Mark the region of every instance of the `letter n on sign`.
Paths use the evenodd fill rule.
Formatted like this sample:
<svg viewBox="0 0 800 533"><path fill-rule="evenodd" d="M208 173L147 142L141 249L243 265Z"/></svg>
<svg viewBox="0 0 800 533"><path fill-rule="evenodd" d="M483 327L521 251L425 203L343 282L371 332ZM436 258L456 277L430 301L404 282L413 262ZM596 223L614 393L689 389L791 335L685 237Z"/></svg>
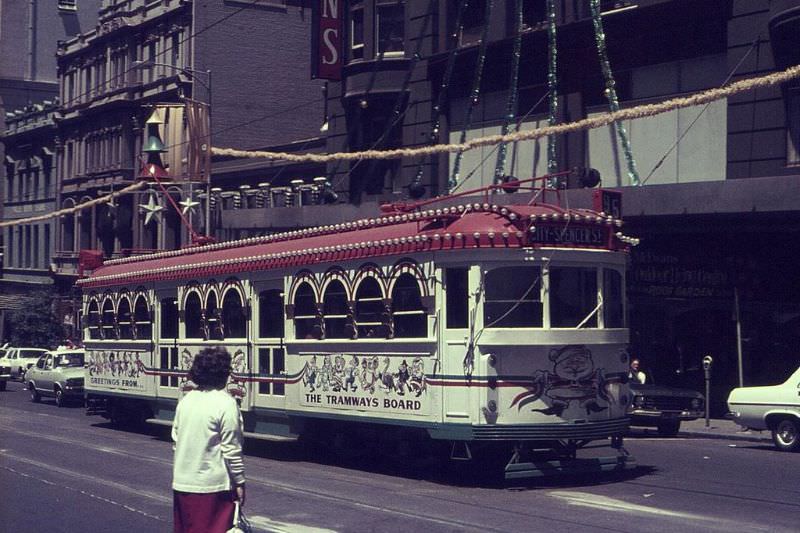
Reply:
<svg viewBox="0 0 800 533"><path fill-rule="evenodd" d="M332 80L341 80L343 24L342 20L345 0L313 0L312 33L312 78Z"/></svg>

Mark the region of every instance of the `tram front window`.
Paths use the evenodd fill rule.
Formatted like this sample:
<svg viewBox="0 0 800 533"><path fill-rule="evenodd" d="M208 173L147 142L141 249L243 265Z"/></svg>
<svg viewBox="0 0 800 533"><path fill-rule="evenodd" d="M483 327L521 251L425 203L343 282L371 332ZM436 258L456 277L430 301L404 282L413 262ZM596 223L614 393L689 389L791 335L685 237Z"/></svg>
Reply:
<svg viewBox="0 0 800 533"><path fill-rule="evenodd" d="M618 271L610 269L604 269L603 294L604 328L620 328L624 327L624 321L623 287L622 276Z"/></svg>
<svg viewBox="0 0 800 533"><path fill-rule="evenodd" d="M584 327L596 328L598 323L596 310L597 302L597 273L595 268L571 267L551 267L549 273L550 303L550 317L551 327L575 328L579 326Z"/></svg>
<svg viewBox="0 0 800 533"><path fill-rule="evenodd" d="M484 323L486 328L530 328L543 326L543 318L541 296L541 268L533 266L497 268L487 272L484 279L485 287L484 310Z"/></svg>

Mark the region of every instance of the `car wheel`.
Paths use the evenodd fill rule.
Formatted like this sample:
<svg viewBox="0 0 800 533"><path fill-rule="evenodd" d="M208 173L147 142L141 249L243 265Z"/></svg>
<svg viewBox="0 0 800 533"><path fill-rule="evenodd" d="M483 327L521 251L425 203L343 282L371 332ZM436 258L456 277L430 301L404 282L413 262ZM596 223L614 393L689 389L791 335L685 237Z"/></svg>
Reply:
<svg viewBox="0 0 800 533"><path fill-rule="evenodd" d="M681 420L663 420L659 422L657 428L658 433L663 436L674 436L678 434L680 428Z"/></svg>
<svg viewBox="0 0 800 533"><path fill-rule="evenodd" d="M779 450L791 452L800 450L800 423L795 419L787 418L780 421L772 432L774 444Z"/></svg>
<svg viewBox="0 0 800 533"><path fill-rule="evenodd" d="M64 395L62 389L56 387L55 392L55 402L58 407L64 407L65 403Z"/></svg>
<svg viewBox="0 0 800 533"><path fill-rule="evenodd" d="M30 392L31 400L36 403L40 402L41 398L41 396L36 389L34 384L31 381L28 386Z"/></svg>

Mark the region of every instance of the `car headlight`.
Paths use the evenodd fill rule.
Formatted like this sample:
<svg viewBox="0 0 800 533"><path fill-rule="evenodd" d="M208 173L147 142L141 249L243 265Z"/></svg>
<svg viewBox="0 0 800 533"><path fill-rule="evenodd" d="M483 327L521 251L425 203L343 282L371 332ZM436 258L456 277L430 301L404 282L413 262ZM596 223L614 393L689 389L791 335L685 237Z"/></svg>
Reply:
<svg viewBox="0 0 800 533"><path fill-rule="evenodd" d="M633 402L634 407L640 408L644 406L645 404L645 398L642 396L638 395L634 397Z"/></svg>
<svg viewBox="0 0 800 533"><path fill-rule="evenodd" d="M693 398L690 404L692 409L694 410L698 410L702 408L703 406L703 400L700 398Z"/></svg>
<svg viewBox="0 0 800 533"><path fill-rule="evenodd" d="M66 380L66 385L69 386L73 387L78 386L82 386L84 383L84 378L70 378Z"/></svg>

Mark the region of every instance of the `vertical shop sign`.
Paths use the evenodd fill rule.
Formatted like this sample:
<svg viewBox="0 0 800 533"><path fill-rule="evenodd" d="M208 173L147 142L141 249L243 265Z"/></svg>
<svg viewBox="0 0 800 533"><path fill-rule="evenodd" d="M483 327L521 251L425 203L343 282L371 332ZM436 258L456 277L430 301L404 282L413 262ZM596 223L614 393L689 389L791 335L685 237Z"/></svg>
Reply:
<svg viewBox="0 0 800 533"><path fill-rule="evenodd" d="M343 31L342 16L345 0L314 0L313 7L312 54L311 62L312 68L312 78L331 80L341 80Z"/></svg>

